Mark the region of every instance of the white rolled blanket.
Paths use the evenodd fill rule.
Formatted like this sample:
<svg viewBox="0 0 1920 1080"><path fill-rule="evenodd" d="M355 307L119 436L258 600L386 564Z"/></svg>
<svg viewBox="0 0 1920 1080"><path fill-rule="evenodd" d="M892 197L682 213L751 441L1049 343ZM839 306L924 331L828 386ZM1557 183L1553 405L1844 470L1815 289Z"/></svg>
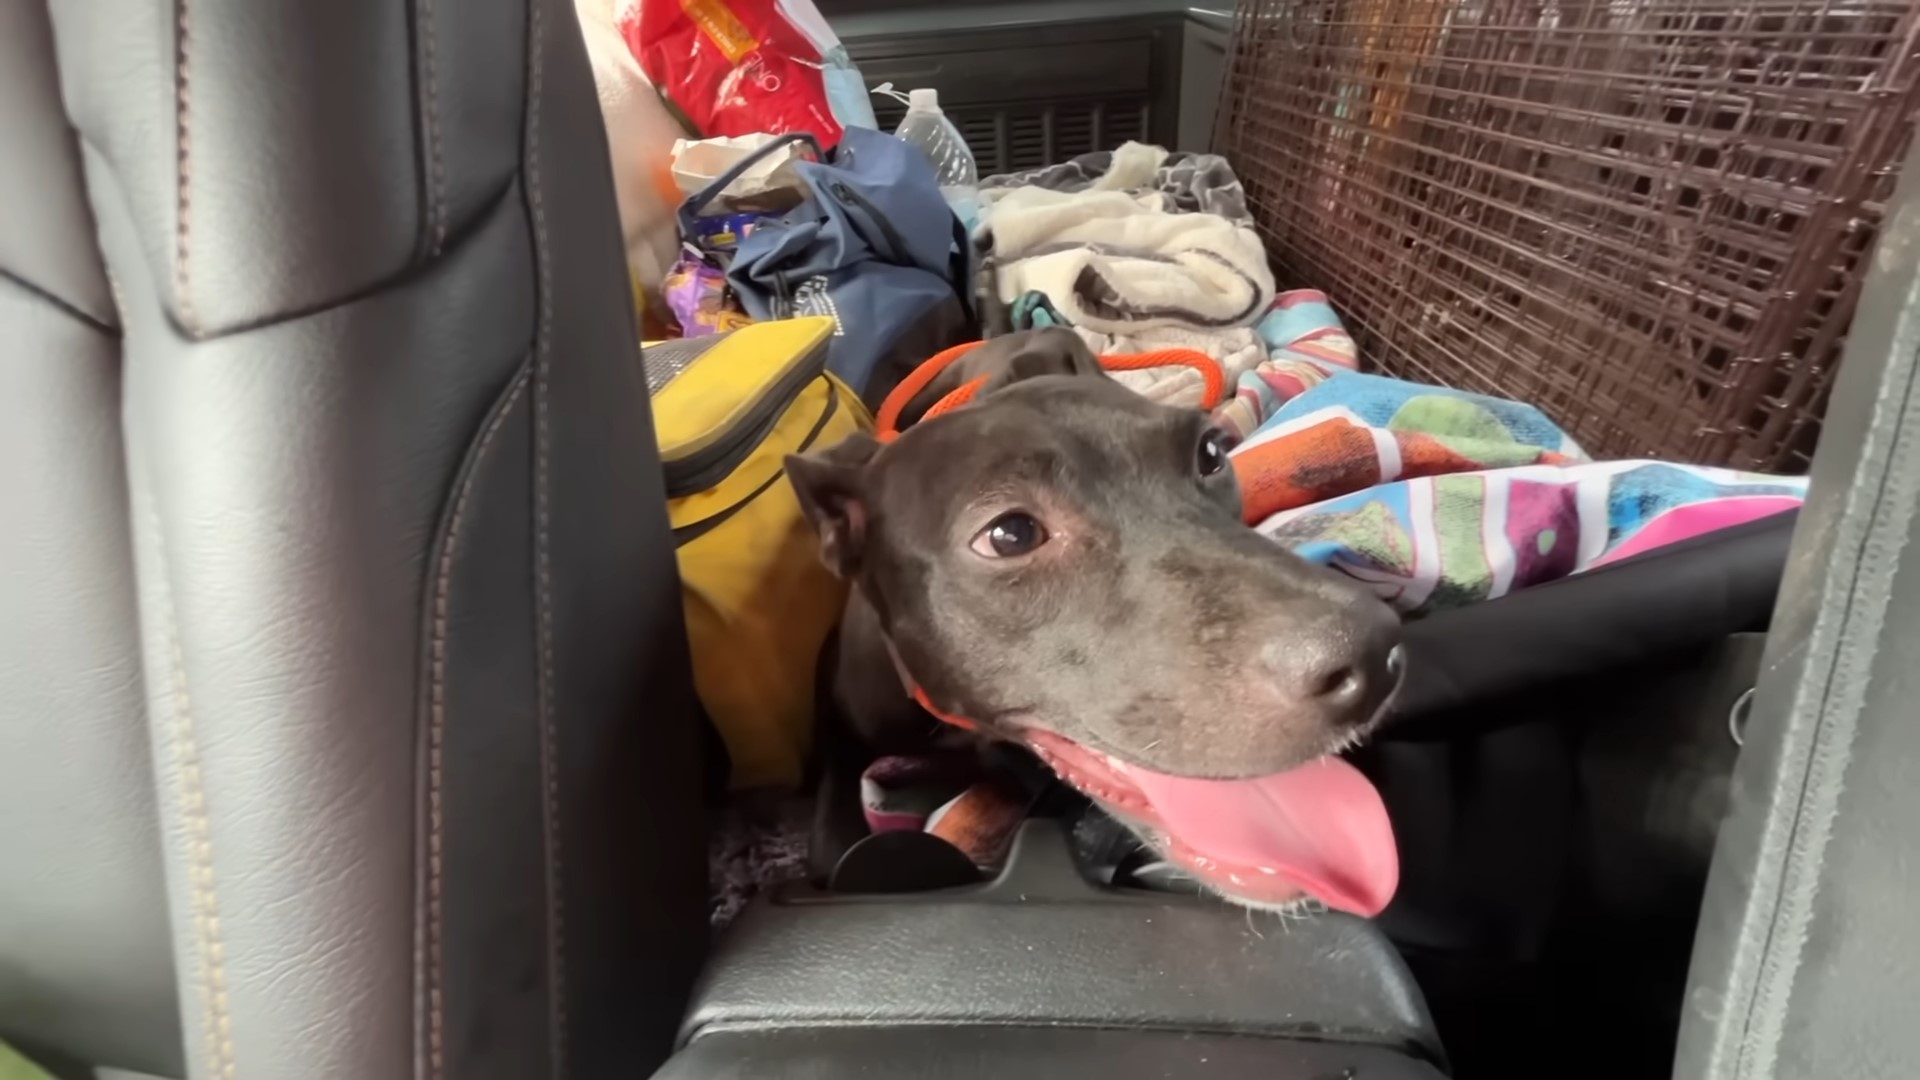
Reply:
<svg viewBox="0 0 1920 1080"><path fill-rule="evenodd" d="M991 233L985 246L993 289L1004 304L1032 291L1042 292L1076 329L1122 337L1160 328L1219 329L1250 326L1264 314L1276 290L1261 242L1250 225L1213 214L1169 212L1164 194L1103 191L1060 192L1031 186L1014 189L997 199L983 228Z"/></svg>

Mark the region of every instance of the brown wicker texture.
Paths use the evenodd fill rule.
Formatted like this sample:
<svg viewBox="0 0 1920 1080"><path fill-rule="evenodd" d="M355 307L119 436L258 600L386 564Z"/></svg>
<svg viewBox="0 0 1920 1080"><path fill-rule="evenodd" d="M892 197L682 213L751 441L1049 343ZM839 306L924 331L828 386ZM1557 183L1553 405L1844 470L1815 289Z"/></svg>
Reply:
<svg viewBox="0 0 1920 1080"><path fill-rule="evenodd" d="M1243 178L1283 285L1327 289L1371 363L1394 375L1531 401L1543 407L1594 454L1652 455L1780 472L1805 469L1886 197L1920 97L1920 0L1241 0L1216 140Z"/></svg>

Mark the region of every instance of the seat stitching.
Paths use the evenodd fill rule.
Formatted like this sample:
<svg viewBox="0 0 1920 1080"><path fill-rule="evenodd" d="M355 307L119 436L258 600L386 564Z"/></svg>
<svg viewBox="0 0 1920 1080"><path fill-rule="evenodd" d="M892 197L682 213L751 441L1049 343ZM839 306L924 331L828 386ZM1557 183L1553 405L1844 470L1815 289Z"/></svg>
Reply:
<svg viewBox="0 0 1920 1080"><path fill-rule="evenodd" d="M515 379L507 397L477 443L471 464L455 497L445 543L439 557L434 594L432 630L428 754L428 785L429 789L427 983L430 1077L444 1076L444 1000L442 980L443 948L443 836L442 773L445 720L445 683L450 579L469 497L492 442L518 404L530 376L523 370Z"/></svg>
<svg viewBox="0 0 1920 1080"><path fill-rule="evenodd" d="M231 320L211 329L202 325L194 340L202 342L278 327L343 310L375 297L400 291L416 284L432 273L435 267L422 263L412 263L396 268L395 272L371 279L346 292L318 299L311 303L296 305ZM486 231L497 213L521 213L520 185L517 174L501 181L497 188L475 198L476 213L461 228L449 228L447 250L456 250Z"/></svg>
<svg viewBox="0 0 1920 1080"><path fill-rule="evenodd" d="M553 1080L565 1077L567 1016L566 1011L562 830L560 821L558 751L553 701L554 665L550 556L548 399L549 393L552 308L551 279L539 156L543 111L544 0L531 0L529 108L526 160L533 225L538 297L537 353L534 369L535 396L535 538L539 671L538 701L545 801L546 878L548 913L550 1064Z"/></svg>
<svg viewBox="0 0 1920 1080"><path fill-rule="evenodd" d="M438 113L439 101L437 82L437 41L431 0L419 0L418 17L423 29L424 76L426 101L426 130L429 146L428 164L429 210L429 225L432 235L430 254L437 258L443 250L447 227L444 172L441 135Z"/></svg>
<svg viewBox="0 0 1920 1080"><path fill-rule="evenodd" d="M184 789L182 799L189 836L189 867L195 940L200 962L205 1035L214 1077L230 1080L235 1076L235 1059L213 855L210 822L183 653L180 643L161 520L149 501L148 509L160 571L157 585L171 668L173 708L169 736Z"/></svg>
<svg viewBox="0 0 1920 1080"><path fill-rule="evenodd" d="M200 331L200 322L192 299L189 278L189 253L191 214L191 154L189 48L191 36L190 0L177 0L176 80L176 148L178 165L173 281L179 320L189 336L198 338Z"/></svg>

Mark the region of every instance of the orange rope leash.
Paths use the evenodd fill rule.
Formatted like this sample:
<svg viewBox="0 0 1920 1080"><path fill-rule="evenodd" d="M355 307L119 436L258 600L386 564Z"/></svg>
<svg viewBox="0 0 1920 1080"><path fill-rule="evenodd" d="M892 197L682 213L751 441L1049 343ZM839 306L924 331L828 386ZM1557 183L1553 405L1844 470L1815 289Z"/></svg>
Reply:
<svg viewBox="0 0 1920 1080"><path fill-rule="evenodd" d="M877 437L884 442L897 438L900 415L908 403L931 383L948 366L983 343L976 341L953 346L938 353L916 368L892 390L884 400L875 420Z"/></svg>
<svg viewBox="0 0 1920 1080"><path fill-rule="evenodd" d="M1203 379L1203 409L1210 410L1218 406L1224 393L1224 373L1218 361L1197 349L1171 348L1142 353L1101 355L1098 360L1107 371L1127 371L1170 366L1184 366L1199 371ZM983 343L975 341L954 346L942 351L918 367L899 383L883 402L876 418L876 435L883 443L898 438L900 415L908 403L936 379L943 370ZM970 381L944 396L922 415L921 420L930 420L969 403L990 378L983 376Z"/></svg>

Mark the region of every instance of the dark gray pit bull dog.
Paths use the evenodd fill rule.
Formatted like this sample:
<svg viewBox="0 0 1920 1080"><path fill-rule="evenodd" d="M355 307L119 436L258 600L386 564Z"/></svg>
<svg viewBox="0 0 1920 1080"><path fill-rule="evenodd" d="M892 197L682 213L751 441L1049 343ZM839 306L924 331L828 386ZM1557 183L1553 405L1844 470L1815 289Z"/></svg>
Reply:
<svg viewBox="0 0 1920 1080"><path fill-rule="evenodd" d="M934 712L989 737L1017 740L1209 887L1243 904L1275 908L1310 897L1342 910L1375 914L1397 886L1398 860L1384 808L1370 783L1335 754L1361 740L1381 714L1398 680L1398 617L1354 582L1305 562L1243 524L1228 440L1197 410L1158 406L1112 380L1071 331L1047 330L999 337L969 354L908 405L898 439L885 444L864 435L785 464L829 567L853 582L832 684L837 706L874 747L897 751L937 727L907 693L916 686ZM991 379L970 405L907 427L948 391L981 374Z"/></svg>

